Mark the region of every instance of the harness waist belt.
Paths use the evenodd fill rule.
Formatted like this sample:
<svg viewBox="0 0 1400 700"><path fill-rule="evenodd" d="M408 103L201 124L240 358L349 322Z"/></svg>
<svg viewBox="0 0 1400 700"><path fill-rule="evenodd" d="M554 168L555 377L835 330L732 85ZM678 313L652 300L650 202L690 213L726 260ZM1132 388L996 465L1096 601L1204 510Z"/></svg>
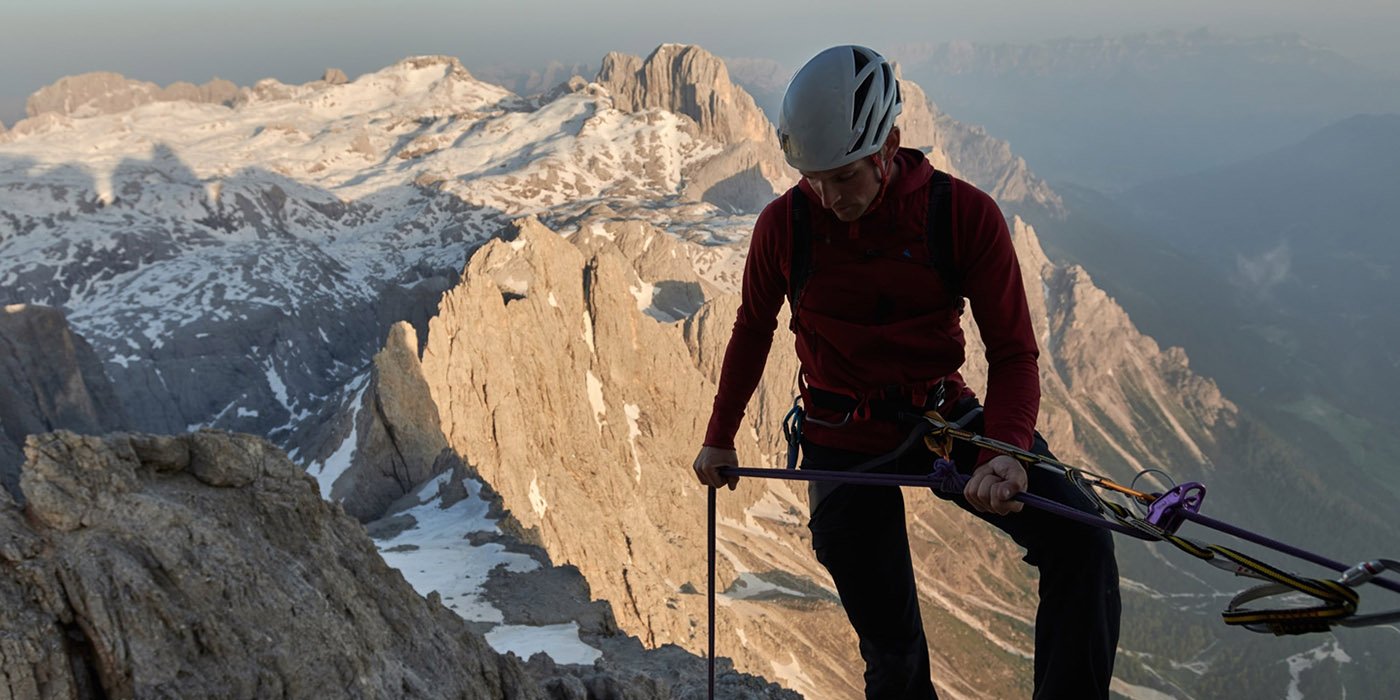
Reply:
<svg viewBox="0 0 1400 700"><path fill-rule="evenodd" d="M941 408L947 399L957 397L944 397L940 395L945 384L939 384L939 389L929 393L923 406L917 406L906 397L896 398L873 398L866 401L863 408L860 399L840 393L829 391L808 385L805 390L811 405L832 412L846 414L860 411L866 419L900 423L906 423L921 418L925 412ZM961 407L962 401L946 417L952 421L971 408ZM976 401L972 399L971 404L976 406Z"/></svg>

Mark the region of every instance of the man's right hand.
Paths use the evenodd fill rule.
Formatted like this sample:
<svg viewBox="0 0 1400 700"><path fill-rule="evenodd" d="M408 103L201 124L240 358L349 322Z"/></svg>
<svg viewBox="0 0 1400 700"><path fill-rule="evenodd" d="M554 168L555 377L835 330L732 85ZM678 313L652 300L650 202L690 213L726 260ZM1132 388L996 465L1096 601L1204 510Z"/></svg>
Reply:
<svg viewBox="0 0 1400 700"><path fill-rule="evenodd" d="M722 476L717 470L722 467L738 467L738 461L737 452L733 449L706 446L701 449L694 462L693 468L700 482L705 485L715 488L727 485L732 491L740 479L736 476Z"/></svg>

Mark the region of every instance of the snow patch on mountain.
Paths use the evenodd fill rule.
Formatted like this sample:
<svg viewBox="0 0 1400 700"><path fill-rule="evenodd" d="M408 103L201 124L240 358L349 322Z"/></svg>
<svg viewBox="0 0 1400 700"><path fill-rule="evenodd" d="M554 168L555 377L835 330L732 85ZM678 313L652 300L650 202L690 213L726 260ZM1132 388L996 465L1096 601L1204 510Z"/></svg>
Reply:
<svg viewBox="0 0 1400 700"><path fill-rule="evenodd" d="M444 509L441 490L451 478L452 474L442 474L419 488L415 495L421 503L393 517L411 519L414 524L402 532L375 542L388 565L396 567L421 595L437 592L445 606L470 622L499 623L485 634L487 641L499 652L514 652L523 659L542 651L559 664L591 664L602 656L603 652L581 641L577 622L536 626L502 624L505 615L485 598L483 587L490 573L499 566L510 572L529 572L539 568L539 563L527 555L507 551L504 545L492 542L472 544L471 536L484 533L500 535L501 531L495 519L490 516L490 505L482 496L482 483L474 479L463 480L468 496Z"/></svg>
<svg viewBox="0 0 1400 700"><path fill-rule="evenodd" d="M1304 695L1301 689L1302 674L1320 663L1330 661L1340 664L1350 663L1352 659L1341 647L1337 639L1331 639L1317 647L1289 657L1286 660L1290 676L1290 682L1287 689L1287 700L1304 700Z"/></svg>
<svg viewBox="0 0 1400 700"><path fill-rule="evenodd" d="M359 409L363 404L363 395L369 385L370 374L366 373L349 386L350 398L347 404L350 408L349 419L350 431L330 455L318 463L313 463L307 470L316 477L323 498L330 500L334 484L352 465L357 443Z"/></svg>
<svg viewBox="0 0 1400 700"><path fill-rule="evenodd" d="M602 657L601 651L581 641L579 634L579 625L574 622L541 626L499 625L484 635L493 648L502 653L509 651L527 659L535 653L544 653L559 664L591 665Z"/></svg>

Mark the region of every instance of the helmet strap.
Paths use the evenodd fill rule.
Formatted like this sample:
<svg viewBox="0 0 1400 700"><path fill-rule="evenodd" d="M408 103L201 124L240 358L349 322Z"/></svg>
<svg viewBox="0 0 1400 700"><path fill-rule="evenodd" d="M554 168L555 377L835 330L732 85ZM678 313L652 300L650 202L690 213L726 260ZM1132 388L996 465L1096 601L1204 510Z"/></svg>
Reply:
<svg viewBox="0 0 1400 700"><path fill-rule="evenodd" d="M875 159L875 163L880 180L880 187L876 196L867 208L867 213L875 210L882 202L888 187L889 182L893 172L892 163L885 160L883 156L883 149L878 153L871 156Z"/></svg>

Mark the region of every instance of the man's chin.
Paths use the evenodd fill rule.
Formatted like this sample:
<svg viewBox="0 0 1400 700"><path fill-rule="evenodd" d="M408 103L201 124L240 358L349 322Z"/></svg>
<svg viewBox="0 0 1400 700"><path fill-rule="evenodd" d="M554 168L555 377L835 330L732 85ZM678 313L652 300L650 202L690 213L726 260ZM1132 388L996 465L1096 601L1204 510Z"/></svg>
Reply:
<svg viewBox="0 0 1400 700"><path fill-rule="evenodd" d="M833 214L841 221L845 223L850 223L858 219L864 213L863 209L857 209L853 207L846 209L834 209Z"/></svg>

